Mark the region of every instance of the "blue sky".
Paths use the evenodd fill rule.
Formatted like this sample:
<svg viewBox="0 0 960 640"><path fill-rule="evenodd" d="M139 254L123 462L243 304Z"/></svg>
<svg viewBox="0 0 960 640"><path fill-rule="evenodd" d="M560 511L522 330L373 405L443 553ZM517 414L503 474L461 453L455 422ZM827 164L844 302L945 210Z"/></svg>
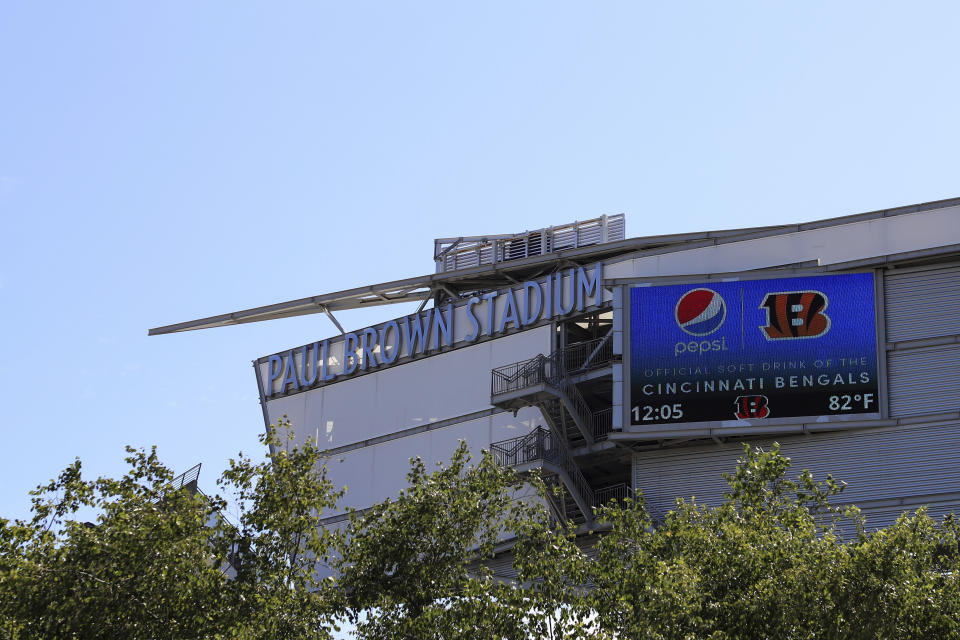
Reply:
<svg viewBox="0 0 960 640"><path fill-rule="evenodd" d="M157 446L164 461L181 471L202 460L201 487L209 491L217 474L238 450L260 454L257 436L264 430L250 360L337 333L323 315L150 338L148 328L259 305L431 272L433 237L516 232L611 213L626 213L628 236L796 222L958 196L960 9L955 3L814 2L794 3L491 2L475 3L51 3L0 1L0 357L0 383L7 393L0 479L0 517L25 517L29 491L79 456L90 475L123 473L123 445ZM339 315L346 328L362 327L407 311L383 307Z"/></svg>

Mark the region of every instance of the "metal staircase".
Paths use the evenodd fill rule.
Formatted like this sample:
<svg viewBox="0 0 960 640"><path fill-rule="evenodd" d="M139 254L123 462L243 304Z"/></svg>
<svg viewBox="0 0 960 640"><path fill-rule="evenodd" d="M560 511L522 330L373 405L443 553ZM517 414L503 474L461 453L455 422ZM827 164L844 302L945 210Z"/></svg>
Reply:
<svg viewBox="0 0 960 640"><path fill-rule="evenodd" d="M533 358L494 369L491 380L491 404L511 411L528 406L539 407L548 427L539 427L526 435L492 444L491 451L501 465L512 467L522 474L540 469L548 486L562 485L560 496L550 495L550 508L558 521L582 524L593 520L593 509L607 499L599 502L590 484L575 461L570 449L593 444L606 438L611 429L611 408L593 410L577 386L577 381L611 364L613 356L610 334L604 337L578 343L556 351L548 356L541 354Z"/></svg>
<svg viewBox="0 0 960 640"><path fill-rule="evenodd" d="M511 467L521 473L527 473L535 469L541 469L549 474L549 479L558 479L564 487L562 500L548 494L554 514L563 520L572 520L578 524L592 520L596 501L593 490L574 461L562 439L557 437L550 429L539 427L526 435L492 444L491 451L498 463L504 466Z"/></svg>
<svg viewBox="0 0 960 640"><path fill-rule="evenodd" d="M608 504L612 501L635 497L631 487L624 482L594 490L577 465L562 438L558 437L551 429L539 427L526 435L491 444L491 453L501 466L512 468L523 475L539 469L548 488L548 506L557 522L571 522L576 525L593 522L595 509ZM560 491L553 491L559 485Z"/></svg>
<svg viewBox="0 0 960 640"><path fill-rule="evenodd" d="M540 355L528 360L493 369L491 383L491 405L513 410L526 406L537 406L554 429L565 436L566 442L572 447L587 445L606 438L611 426L610 408L594 411L586 401L573 380L574 376L581 375L608 366L612 359L612 347L609 334L605 337L575 344L554 352L549 356Z"/></svg>

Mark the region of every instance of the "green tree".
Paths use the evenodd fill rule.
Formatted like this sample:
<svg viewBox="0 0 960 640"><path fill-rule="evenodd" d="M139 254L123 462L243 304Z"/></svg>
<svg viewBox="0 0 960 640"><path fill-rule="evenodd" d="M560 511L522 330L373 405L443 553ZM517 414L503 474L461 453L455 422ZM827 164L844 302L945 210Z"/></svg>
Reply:
<svg viewBox="0 0 960 640"><path fill-rule="evenodd" d="M344 538L337 587L343 598L343 611L356 626L358 637L382 639L435 638L517 638L546 637L556 626L571 623L570 611L558 608L538 582L527 582L493 572L495 555L506 553L516 540L553 539L568 551L575 549L569 537L554 529L541 499L546 488L537 478L523 479L510 470L502 468L487 451L474 465L462 441L449 463L430 473L420 458L412 460L407 487L395 499L383 501L362 512L353 512Z"/></svg>
<svg viewBox="0 0 960 640"><path fill-rule="evenodd" d="M730 488L723 503L715 508L680 499L663 523L653 526L640 499L601 510L600 519L610 530L598 543L596 557L573 569L587 572L594 587L587 596L601 629L620 638L958 638L957 525L951 517L938 525L923 512L903 516L893 527L867 534L855 508L842 511L829 502L843 488L830 477L817 483L806 470L795 481L787 478L790 461L776 447L766 452L747 447L734 473L726 477ZM859 533L846 541L838 534L841 519Z"/></svg>
<svg viewBox="0 0 960 640"><path fill-rule="evenodd" d="M841 509L830 504L843 487L830 477L818 482L806 471L789 479L790 460L779 452L745 447L722 504L712 507L681 499L663 522L652 522L639 496L597 510L599 540L589 554L581 549L574 531L554 522L544 506L548 488L538 477L522 477L500 466L488 452L474 462L462 443L448 464L432 471L415 458L405 491L362 512L353 512L343 533L326 532L317 525L341 495L328 480L315 443L292 446L286 422L262 437L270 452L261 464L240 455L218 481L239 508L236 525L220 517L226 501L171 488L172 473L160 464L155 452L129 451L130 470L120 479L83 480L79 460L34 493L31 521L0 521L0 629L10 638L326 638L342 619L362 638L641 638L960 638L960 526L952 516L937 524L923 509L878 532L867 532L856 508ZM85 508L98 511L94 524L75 519Z"/></svg>
<svg viewBox="0 0 960 640"><path fill-rule="evenodd" d="M284 420L278 429L271 428L260 440L269 447L266 460L256 464L244 456L232 461L218 482L240 508L237 526L220 525L215 540L216 557L230 559L236 575L227 582L224 591L230 604L231 632L242 637L267 639L327 638L334 627L334 596L321 579L333 548L337 546L337 536L319 525L325 511L333 508L342 494L326 476L323 456L312 439L300 446L291 445L293 435L288 421Z"/></svg>
<svg viewBox="0 0 960 640"><path fill-rule="evenodd" d="M145 452L128 449L129 472L120 479L100 478L90 481L82 479L80 460L67 467L57 478L33 492L33 519L27 522L0 521L0 610L7 635L25 638L128 638L143 637L172 638L196 636L221 624L220 609L204 605L214 601L226 578L211 559L206 522L221 504L186 492L168 490L173 474L158 461L155 451ZM96 509L100 512L95 523L80 522L70 517L82 509Z"/></svg>
<svg viewBox="0 0 960 640"><path fill-rule="evenodd" d="M913 514L903 513L894 525L869 535L862 534L845 549L846 555L842 573L835 581L835 613L828 622L829 637L850 637L844 633L853 628L862 638L960 638L960 549L958 545L960 527L951 513L939 524L927 514L924 508Z"/></svg>
<svg viewBox="0 0 960 640"><path fill-rule="evenodd" d="M316 564L326 556L331 537L318 527L318 518L338 497L320 464L320 453L312 442L296 448L271 427L261 439L270 448L266 461L256 464L241 455L222 476L219 484L236 496L240 522L235 527L220 515L226 504L223 499L171 488L172 472L159 462L156 452L128 449L129 470L122 478L83 479L79 459L53 480L34 491L31 521L0 521L0 628L8 638L181 638L228 637L273 638L328 637L330 614L314 579ZM77 521L76 513L96 512L95 523Z"/></svg>

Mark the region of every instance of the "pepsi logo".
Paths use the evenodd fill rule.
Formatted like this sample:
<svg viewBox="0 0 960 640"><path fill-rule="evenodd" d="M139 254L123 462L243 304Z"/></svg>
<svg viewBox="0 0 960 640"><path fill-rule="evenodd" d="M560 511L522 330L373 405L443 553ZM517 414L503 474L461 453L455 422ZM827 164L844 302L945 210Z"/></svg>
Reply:
<svg viewBox="0 0 960 640"><path fill-rule="evenodd" d="M719 329L725 320L726 312L726 306L722 297L714 291L706 288L698 288L685 293L676 304L675 315L678 326L685 332L691 335L698 336L707 335Z"/></svg>

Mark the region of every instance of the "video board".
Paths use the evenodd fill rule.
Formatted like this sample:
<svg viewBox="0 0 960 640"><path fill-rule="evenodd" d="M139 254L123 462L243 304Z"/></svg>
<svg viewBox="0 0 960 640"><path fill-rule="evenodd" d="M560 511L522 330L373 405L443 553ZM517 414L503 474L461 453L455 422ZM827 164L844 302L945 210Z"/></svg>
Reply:
<svg viewBox="0 0 960 640"><path fill-rule="evenodd" d="M756 421L800 417L880 414L874 280L872 272L754 280L719 281L693 284L631 287L629 293L629 399L627 424L638 425L713 421Z"/></svg>

